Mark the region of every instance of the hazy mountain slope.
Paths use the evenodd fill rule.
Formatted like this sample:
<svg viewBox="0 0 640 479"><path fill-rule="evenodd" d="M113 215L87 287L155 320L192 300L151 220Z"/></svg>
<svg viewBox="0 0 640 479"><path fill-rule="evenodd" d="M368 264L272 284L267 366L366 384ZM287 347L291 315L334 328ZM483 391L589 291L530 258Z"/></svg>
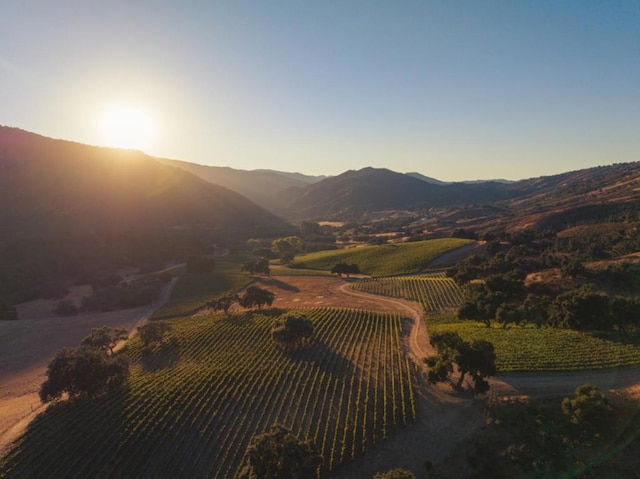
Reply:
<svg viewBox="0 0 640 479"><path fill-rule="evenodd" d="M301 188L284 191L280 196L280 201L284 205L283 214L290 217L351 219L362 212L386 209L411 209L489 201L507 198L508 194L503 185L489 182L472 185L457 183L443 185L430 183L414 177L385 169L365 168L357 171L348 171L340 175L328 178L312 185Z"/></svg>
<svg viewBox="0 0 640 479"><path fill-rule="evenodd" d="M129 264L148 264L200 252L210 244L257 236L286 234L290 230L286 223L234 191L207 182L183 170L161 164L140 152L94 147L66 141L54 140L13 128L0 127L0 287L0 291L23 291L32 287L34 283L103 271Z"/></svg>
<svg viewBox="0 0 640 479"><path fill-rule="evenodd" d="M240 232L251 232L262 226L281 225L281 221L237 193L216 185L212 185L182 170L166 166L139 152L95 147L48 138L3 126L0 130L0 203L6 206L0 213L0 221L7 226L3 231L23 235L49 233L53 231L67 232L106 231L179 226L200 224Z"/></svg>
<svg viewBox="0 0 640 479"><path fill-rule="evenodd" d="M164 164L178 167L193 174L210 183L223 186L239 193L265 208L275 212L281 209L281 205L277 201L277 194L291 187L303 187L318 180L318 178L297 173L286 173L269 170L241 170L228 167L222 167L202 165L177 160L159 159Z"/></svg>

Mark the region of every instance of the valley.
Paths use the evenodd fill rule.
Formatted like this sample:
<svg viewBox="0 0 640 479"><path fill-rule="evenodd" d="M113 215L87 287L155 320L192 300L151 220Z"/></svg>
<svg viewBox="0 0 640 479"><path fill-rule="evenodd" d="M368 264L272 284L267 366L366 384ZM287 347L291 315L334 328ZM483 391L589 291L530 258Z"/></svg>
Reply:
<svg viewBox="0 0 640 479"><path fill-rule="evenodd" d="M372 477L376 472L401 467L419 475L428 463L441 478L454 469L450 457L464 453L470 464L459 476L478 474L490 465L472 458L485 430L497 431L500 416L511 407L543 407L570 397L587 381L617 401L615 428L623 416L635 425L632 401L640 380L639 272L639 163L619 164L523 181L450 183L371 167L325 178L271 171L241 172L156 159L137 152L119 152L54 140L4 127L0 129L3 204L20 204L20 208L4 210L2 243L0 347L0 477L236 477L246 467L253 440L280 423L295 436L312 443L322 461L316 477ZM62 348L128 364L122 384L92 393L69 389L43 406L39 396L49 362ZM624 442L629 430L600 429L606 442L561 450L568 463L545 465L583 477L582 463L617 447L626 458L635 442ZM129 331L129 339L115 350L85 346L88 335L101 326ZM274 330L293 316L311 326L311 338L280 344ZM514 459L510 448L494 438L500 449L493 463L508 475L524 473L536 464ZM569 444L582 439L563 415L553 418ZM150 340L136 332L139 326L158 327L160 337ZM538 447L535 433L520 438ZM489 391L475 388L485 380ZM259 197L250 193L262 183ZM59 180L73 174L77 181Z"/></svg>

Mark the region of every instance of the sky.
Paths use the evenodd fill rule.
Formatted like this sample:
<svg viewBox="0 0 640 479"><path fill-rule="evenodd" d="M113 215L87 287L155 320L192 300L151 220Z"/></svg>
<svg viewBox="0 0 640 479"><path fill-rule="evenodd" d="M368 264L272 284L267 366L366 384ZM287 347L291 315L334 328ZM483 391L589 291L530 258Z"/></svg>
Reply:
<svg viewBox="0 0 640 479"><path fill-rule="evenodd" d="M429 1L395 0L250 1L96 0L2 0L0 7L0 124L22 128L39 134L96 145L113 146L115 132L104 131L107 116L116 108L135 110L146 120L130 119L132 135L141 135L139 121L145 121L144 151L154 156L243 169L270 169L329 176L368 166L384 167L401 172L417 172L446 181L505 178L514 180L640 159L640 0Z"/></svg>

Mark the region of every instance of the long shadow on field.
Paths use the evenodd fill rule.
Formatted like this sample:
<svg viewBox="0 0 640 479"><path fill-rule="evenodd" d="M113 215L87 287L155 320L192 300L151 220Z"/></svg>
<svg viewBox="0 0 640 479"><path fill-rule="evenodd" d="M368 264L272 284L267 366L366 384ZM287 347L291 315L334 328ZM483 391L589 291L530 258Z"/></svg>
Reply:
<svg viewBox="0 0 640 479"><path fill-rule="evenodd" d="M354 364L349 360L340 354L330 348L326 344L319 342L315 342L307 348L292 352L287 353L290 358L295 361L306 361L313 362L322 371L326 373L341 377L350 375L354 372L355 368Z"/></svg>
<svg viewBox="0 0 640 479"><path fill-rule="evenodd" d="M53 403L30 423L22 437L15 443L13 451L6 456L4 462L0 461L0 477L7 478L100 477L103 466L119 456L119 440L129 423L125 411L126 399L128 395L128 387L126 385L95 399L82 398L73 400L64 400ZM124 477L125 471L110 468L108 477ZM112 441L104 441L105 437L111 437Z"/></svg>
<svg viewBox="0 0 640 479"><path fill-rule="evenodd" d="M273 277L266 278L260 277L255 279L255 282L262 284L266 286L271 286L282 290L294 292L300 292L299 288L295 286L280 280Z"/></svg>
<svg viewBox="0 0 640 479"><path fill-rule="evenodd" d="M155 371L174 367L177 363L179 359L179 345L176 337L172 337L152 349L145 348L142 353L141 363L144 371Z"/></svg>

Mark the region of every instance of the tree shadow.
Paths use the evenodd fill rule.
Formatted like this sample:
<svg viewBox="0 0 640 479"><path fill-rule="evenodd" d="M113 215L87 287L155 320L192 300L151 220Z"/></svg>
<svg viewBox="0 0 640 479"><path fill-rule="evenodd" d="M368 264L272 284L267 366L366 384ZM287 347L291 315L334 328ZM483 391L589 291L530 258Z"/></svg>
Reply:
<svg viewBox="0 0 640 479"><path fill-rule="evenodd" d="M308 361L313 363L323 372L339 377L352 375L355 371L355 366L351 361L330 348L326 344L319 342L313 342L312 344L302 349L291 351L284 351L283 354L286 354L292 361Z"/></svg>
<svg viewBox="0 0 640 479"><path fill-rule="evenodd" d="M179 345L177 340L175 337L171 337L152 348L144 348L142 354L141 362L143 370L148 372L171 368L175 366L179 359Z"/></svg>
<svg viewBox="0 0 640 479"><path fill-rule="evenodd" d="M282 290L294 292L298 292L301 290L295 286L280 280L273 277L267 277L269 278L261 277L257 277L255 280L256 283L260 283L266 286L271 286Z"/></svg>

